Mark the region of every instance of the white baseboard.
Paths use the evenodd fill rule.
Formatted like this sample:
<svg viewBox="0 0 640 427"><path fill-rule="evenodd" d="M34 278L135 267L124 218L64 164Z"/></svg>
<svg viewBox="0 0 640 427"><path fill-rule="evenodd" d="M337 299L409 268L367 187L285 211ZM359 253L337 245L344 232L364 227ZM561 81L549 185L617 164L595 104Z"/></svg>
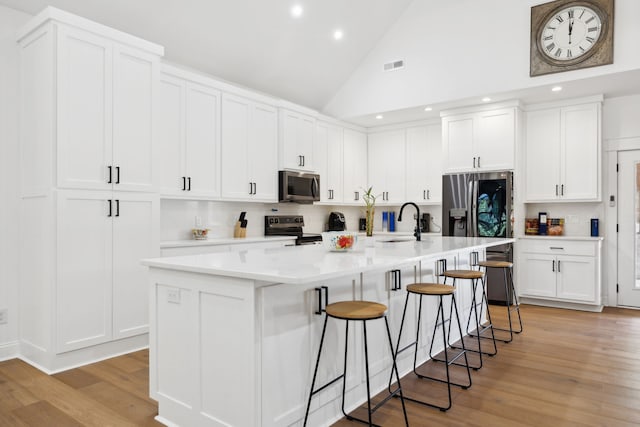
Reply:
<svg viewBox="0 0 640 427"><path fill-rule="evenodd" d="M20 342L16 341L0 344L0 361L10 360L18 357L19 353L19 343Z"/></svg>
<svg viewBox="0 0 640 427"><path fill-rule="evenodd" d="M521 296L518 301L522 304L526 304L550 307L555 308L570 309L575 310L595 312L601 312L603 308L603 305L598 305L574 303L559 301L539 299L528 297Z"/></svg>

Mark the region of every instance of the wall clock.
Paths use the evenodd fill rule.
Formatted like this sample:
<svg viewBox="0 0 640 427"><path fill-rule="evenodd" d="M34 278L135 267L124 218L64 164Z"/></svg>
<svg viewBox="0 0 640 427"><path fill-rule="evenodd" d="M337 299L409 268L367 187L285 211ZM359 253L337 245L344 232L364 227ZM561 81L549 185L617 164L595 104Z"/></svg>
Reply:
<svg viewBox="0 0 640 427"><path fill-rule="evenodd" d="M613 24L614 0L559 0L548 3L532 6L531 11L530 72L530 76L534 76L602 65L613 63Z"/></svg>

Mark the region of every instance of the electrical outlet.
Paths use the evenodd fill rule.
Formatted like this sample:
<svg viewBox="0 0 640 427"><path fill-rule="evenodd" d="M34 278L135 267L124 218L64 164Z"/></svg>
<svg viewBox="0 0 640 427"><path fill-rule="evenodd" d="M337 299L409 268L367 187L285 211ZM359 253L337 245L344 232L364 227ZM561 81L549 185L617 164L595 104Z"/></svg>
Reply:
<svg viewBox="0 0 640 427"><path fill-rule="evenodd" d="M167 293L167 302L176 304L180 304L181 300L180 289L176 288L172 288L174 289L169 289Z"/></svg>
<svg viewBox="0 0 640 427"><path fill-rule="evenodd" d="M202 227L202 223L201 218L200 216L195 216L195 226L196 228L200 228Z"/></svg>
<svg viewBox="0 0 640 427"><path fill-rule="evenodd" d="M8 309L4 309L0 310L0 324L7 324L8 322Z"/></svg>

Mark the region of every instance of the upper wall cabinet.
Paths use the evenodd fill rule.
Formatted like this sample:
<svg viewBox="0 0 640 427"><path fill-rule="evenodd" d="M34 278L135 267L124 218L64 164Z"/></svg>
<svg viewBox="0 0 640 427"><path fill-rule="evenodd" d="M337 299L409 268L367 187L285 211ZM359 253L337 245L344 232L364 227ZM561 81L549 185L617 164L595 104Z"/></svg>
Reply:
<svg viewBox="0 0 640 427"><path fill-rule="evenodd" d="M590 102L576 105L531 110L526 113L526 137L524 154L525 174L525 202L574 201L600 201L601 163L600 159L601 133L600 127L601 113L600 102Z"/></svg>
<svg viewBox="0 0 640 427"><path fill-rule="evenodd" d="M344 173L343 169L344 151L343 128L323 121L318 121L316 127L316 136L314 142L314 149L313 153L316 170L320 176L321 184L321 203L334 204L341 204L343 201L343 177Z"/></svg>
<svg viewBox="0 0 640 427"><path fill-rule="evenodd" d="M432 124L406 128L406 200L421 204L440 204L442 199L441 193L442 183L442 133L440 124Z"/></svg>
<svg viewBox="0 0 640 427"><path fill-rule="evenodd" d="M222 97L222 114L221 163L222 179L221 193L223 199L232 200L270 202L277 202L278 197L277 186L278 113L276 108L270 105L257 102L246 98L225 93Z"/></svg>
<svg viewBox="0 0 640 427"><path fill-rule="evenodd" d="M507 170L514 168L515 142L517 138L517 121L518 115L517 106L506 106L508 107L476 112L469 111L458 114L454 112L444 112L442 116L442 146L444 158L444 173L452 173L474 171Z"/></svg>
<svg viewBox="0 0 640 427"><path fill-rule="evenodd" d="M51 113L51 130L55 132L57 171L56 185L61 188L104 189L116 189L132 191L150 191L152 187L153 98L155 90L159 59L158 55L96 34L59 23L50 23L58 29L53 33L47 25L21 39L23 77L25 82L33 80L37 74L51 73L45 87L25 87L26 108L37 108L42 113L48 106L37 107L36 103L46 103L44 97L55 98ZM28 180L26 186L32 183Z"/></svg>
<svg viewBox="0 0 640 427"><path fill-rule="evenodd" d="M279 149L279 163L280 169L289 169L305 171L314 171L313 147L314 139L316 118L290 110L281 107L279 110L280 130Z"/></svg>
<svg viewBox="0 0 640 427"><path fill-rule="evenodd" d="M362 197L367 181L367 136L365 133L350 129L344 128L344 163L343 167L344 187L344 203L362 205L363 201Z"/></svg>
<svg viewBox="0 0 640 427"><path fill-rule="evenodd" d="M181 70L164 67L160 77L157 107L157 125L155 173L156 186L162 195L215 198L220 196L220 103L221 93L209 82L199 76L192 76Z"/></svg>
<svg viewBox="0 0 640 427"><path fill-rule="evenodd" d="M373 192L377 197L376 203L382 205L399 205L405 201L406 194L406 167L405 154L406 150L405 135L405 129L372 133L368 134L368 186L373 188Z"/></svg>

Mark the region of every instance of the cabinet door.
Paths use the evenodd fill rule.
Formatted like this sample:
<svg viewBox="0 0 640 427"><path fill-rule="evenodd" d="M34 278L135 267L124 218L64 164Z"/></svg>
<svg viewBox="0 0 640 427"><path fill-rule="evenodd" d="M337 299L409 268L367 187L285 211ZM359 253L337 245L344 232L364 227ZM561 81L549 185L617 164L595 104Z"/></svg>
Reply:
<svg viewBox="0 0 640 427"><path fill-rule="evenodd" d="M57 50L58 54L57 67L57 162L57 185L62 188L101 189L112 188L108 181L108 168L112 163L112 76L113 52L111 43L105 39L80 31L61 26L58 30Z"/></svg>
<svg viewBox="0 0 640 427"><path fill-rule="evenodd" d="M525 201L540 201L557 200L559 194L560 176L560 110L554 109L528 112L526 116L525 167Z"/></svg>
<svg viewBox="0 0 640 427"><path fill-rule="evenodd" d="M514 168L515 136L515 109L511 108L497 110L484 112L479 113L476 118L477 125L475 139L477 160L476 164L479 169L484 170L505 170Z"/></svg>
<svg viewBox="0 0 640 427"><path fill-rule="evenodd" d="M155 83L157 79L158 67L158 58L154 55L149 55L135 50L122 47L115 47L114 53L113 116L113 165L117 170L115 174L114 189L133 191L151 191L153 186L153 120Z"/></svg>
<svg viewBox="0 0 640 427"><path fill-rule="evenodd" d="M465 115L463 116L454 116L444 118L442 122L444 165L445 172L457 172L474 170L475 166L474 157L474 115Z"/></svg>
<svg viewBox="0 0 640 427"><path fill-rule="evenodd" d="M599 122L599 104L588 104L563 108L561 114L561 129L563 142L561 156L561 195L564 200L585 200L600 201L599 180L600 173L599 162L600 149L599 136L600 129Z"/></svg>
<svg viewBox="0 0 640 427"><path fill-rule="evenodd" d="M186 174L190 188L190 195L216 197L220 195L220 141L219 136L220 128L219 124L220 110L220 91L193 83L188 83L186 89L186 116L185 120L186 136L185 152L186 164Z"/></svg>
<svg viewBox="0 0 640 427"><path fill-rule="evenodd" d="M331 190L331 203L342 203L344 198L343 189L343 169L344 165L343 138L343 128L335 126L328 126L327 151L327 172L325 177L321 176L321 188L324 186L323 194L327 196L327 190ZM322 182L324 178L324 185Z"/></svg>
<svg viewBox="0 0 640 427"><path fill-rule="evenodd" d="M221 129L222 133L221 142L221 181L222 195L223 199L244 200L249 200L251 191L249 172L248 149L251 104L249 100L240 97L224 94L222 98L222 106Z"/></svg>
<svg viewBox="0 0 640 427"><path fill-rule="evenodd" d="M405 173L405 130L391 131L372 134L368 135L368 176L369 174L368 186L372 186L374 194L382 194L376 201L377 204L386 205L397 205L403 203L405 199L406 178Z"/></svg>
<svg viewBox="0 0 640 427"><path fill-rule="evenodd" d="M280 117L281 143L279 147L280 151L282 168L299 170L314 171L313 158L313 144L315 128L315 118L285 109L280 109Z"/></svg>
<svg viewBox="0 0 640 427"><path fill-rule="evenodd" d="M277 165L278 129L277 110L273 107L269 105L256 103L252 105L251 114L250 140L248 152L250 177L252 182L254 182L254 193L251 200L269 202L277 202L278 198L277 175L278 170Z"/></svg>
<svg viewBox="0 0 640 427"><path fill-rule="evenodd" d="M558 256L557 261L557 297L560 298L584 302L597 303L599 300L599 294L600 290L596 288L597 279L596 278L597 271L594 257L574 256Z"/></svg>
<svg viewBox="0 0 640 427"><path fill-rule="evenodd" d="M367 165L367 136L363 133L349 129L344 129L344 164L343 168L344 184L344 203L362 204L362 195L367 179L366 167Z"/></svg>
<svg viewBox="0 0 640 427"><path fill-rule="evenodd" d="M140 264L140 259L159 257L159 237L156 230L159 230L159 200L156 195L128 193L114 193L113 197L117 200L117 213L113 220L113 338L117 339L147 333L149 320L148 269Z"/></svg>
<svg viewBox="0 0 640 427"><path fill-rule="evenodd" d="M556 276L557 264L555 256L549 255L530 253L523 253L521 261L518 264L519 273L518 274L518 284L521 296L544 297L556 297Z"/></svg>
<svg viewBox="0 0 640 427"><path fill-rule="evenodd" d="M60 191L57 195L57 246L56 309L57 353L74 350L109 341L112 335L112 219L109 215L109 203L111 192ZM116 214L112 207L111 214Z"/></svg>
<svg viewBox="0 0 640 427"><path fill-rule="evenodd" d="M161 194L184 194L184 157L185 85L184 81L167 75L162 74L159 82L158 97L156 112L156 124L154 181L157 188Z"/></svg>
<svg viewBox="0 0 640 427"><path fill-rule="evenodd" d="M408 128L406 132L406 199L421 204L437 204L441 203L442 181L442 135L440 124Z"/></svg>

